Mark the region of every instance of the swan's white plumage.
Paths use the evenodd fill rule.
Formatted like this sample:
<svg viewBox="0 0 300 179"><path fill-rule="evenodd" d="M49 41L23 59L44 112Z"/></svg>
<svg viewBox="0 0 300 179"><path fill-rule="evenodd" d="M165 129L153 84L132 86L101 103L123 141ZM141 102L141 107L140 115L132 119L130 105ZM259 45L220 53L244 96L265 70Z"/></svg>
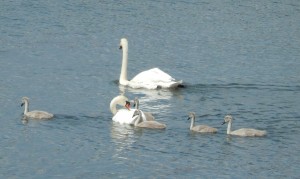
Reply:
<svg viewBox="0 0 300 179"><path fill-rule="evenodd" d="M53 118L54 115L45 111L39 111L35 110L33 111L29 111L29 99L28 97L24 97L22 98L22 102L21 106L25 105L24 114L25 120L26 118L37 119L49 119Z"/></svg>
<svg viewBox="0 0 300 179"><path fill-rule="evenodd" d="M111 103L110 104L110 109L113 115L114 115L112 119L112 120L121 124L129 124L134 125L135 121L140 117L135 113L136 111L136 109L123 109L117 110L117 105L125 106L127 100L129 99L126 97L121 95L112 99ZM142 120L146 120L146 118L142 111L141 114Z"/></svg>
<svg viewBox="0 0 300 179"><path fill-rule="evenodd" d="M245 137L249 136L250 137L258 137L266 135L267 132L263 130L260 130L248 128L243 128L233 131L231 131L231 128L233 119L231 115L227 115L224 118L224 120L223 124L228 123L227 130L227 134L232 135L240 136Z"/></svg>
<svg viewBox="0 0 300 179"><path fill-rule="evenodd" d="M169 75L158 68L154 68L146 71L144 71L135 76L130 82L133 83L137 84L141 86L145 86L147 88L159 88L157 87L166 88L176 87L182 82L176 82L174 78L173 78Z"/></svg>
<svg viewBox="0 0 300 179"><path fill-rule="evenodd" d="M135 124L133 123L137 120L138 116L134 116L135 109L130 110L130 111L127 109L121 109L113 116L112 120L121 124Z"/></svg>
<svg viewBox="0 0 300 179"><path fill-rule="evenodd" d="M158 68L155 68L145 71L142 72L137 75L130 81L127 80L127 76L128 56L128 43L127 39L123 38L122 38L120 43L120 47L121 47L123 51L122 62L121 72L120 74L119 83L122 85L129 86L133 88L145 88L149 89L166 88L175 88L182 84L182 81L177 81L169 75Z"/></svg>

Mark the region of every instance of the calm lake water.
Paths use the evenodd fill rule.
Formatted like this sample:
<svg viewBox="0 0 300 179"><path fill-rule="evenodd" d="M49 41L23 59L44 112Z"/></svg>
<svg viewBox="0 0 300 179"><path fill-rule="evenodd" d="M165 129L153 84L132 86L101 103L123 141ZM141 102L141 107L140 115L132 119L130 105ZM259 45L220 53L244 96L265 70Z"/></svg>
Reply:
<svg viewBox="0 0 300 179"><path fill-rule="evenodd" d="M51 1L19 0L1 0L0 6L0 178L199 178L300 178L300 152L300 2L296 0L252 1L201 1L197 0L185 1L181 0L169 1L141 1L55 0ZM129 38L129 58L128 75L130 79L139 72L154 67L158 67L178 79L182 79L186 87L176 90L147 90L126 88L118 85L121 62L121 52L118 48L121 37ZM137 96L144 111L152 112L158 121L168 124L166 130L139 129L129 126L122 126L112 122L112 115L109 109L111 99L123 92L130 100ZM250 138L232 137L226 135L226 126L221 124L226 114L232 114L235 119L233 129L249 127L268 131L268 136L260 138ZM50 121L38 121L30 120L25 124L21 121L23 109L20 105L22 96L28 96L31 100L30 109L46 110L55 114L55 118ZM218 133L211 135L196 134L189 131L190 122L187 117L189 111L197 112L196 124L208 124L218 129Z"/></svg>

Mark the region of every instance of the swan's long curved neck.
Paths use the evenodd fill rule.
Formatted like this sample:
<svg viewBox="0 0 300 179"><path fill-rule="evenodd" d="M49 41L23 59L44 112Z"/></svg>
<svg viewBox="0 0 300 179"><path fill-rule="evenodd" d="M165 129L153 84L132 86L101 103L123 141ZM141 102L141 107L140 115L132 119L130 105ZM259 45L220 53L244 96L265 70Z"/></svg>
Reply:
<svg viewBox="0 0 300 179"><path fill-rule="evenodd" d="M110 103L110 110L114 116L116 114L118 110L117 111L117 106L118 104L124 106L126 101L128 101L127 97L123 96L118 96L114 98L113 99Z"/></svg>
<svg viewBox="0 0 300 179"><path fill-rule="evenodd" d="M26 114L29 110L29 105L28 101L25 101L24 104L25 105L24 108L24 114Z"/></svg>
<svg viewBox="0 0 300 179"><path fill-rule="evenodd" d="M232 121L230 120L228 123L227 130L227 134L230 134L231 132Z"/></svg>
<svg viewBox="0 0 300 179"><path fill-rule="evenodd" d="M111 101L110 106L110 110L114 116L117 112L117 108L116 106L118 103L118 101L114 99L114 100Z"/></svg>
<svg viewBox="0 0 300 179"><path fill-rule="evenodd" d="M127 77L127 73L128 59L128 47L129 46L125 45L123 46L122 47L122 64L120 76L119 81L119 83L123 85L127 85L129 81L128 81Z"/></svg>
<svg viewBox="0 0 300 179"><path fill-rule="evenodd" d="M191 122L190 129L192 129L194 127L195 123L195 118L193 117L191 118Z"/></svg>

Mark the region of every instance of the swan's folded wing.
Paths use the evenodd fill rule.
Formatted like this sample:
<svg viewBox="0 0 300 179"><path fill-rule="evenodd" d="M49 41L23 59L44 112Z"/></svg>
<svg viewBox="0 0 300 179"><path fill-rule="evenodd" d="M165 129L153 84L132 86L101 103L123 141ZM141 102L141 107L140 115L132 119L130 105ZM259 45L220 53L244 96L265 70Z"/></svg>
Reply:
<svg viewBox="0 0 300 179"><path fill-rule="evenodd" d="M122 109L120 110L114 115L112 119L113 121L118 122L121 124L131 124L131 125L135 123L135 121L139 119L140 116L138 115L136 115L136 111L135 109L131 109L130 111L126 109ZM146 121L146 118L143 112L141 110L142 117L142 121Z"/></svg>
<svg viewBox="0 0 300 179"><path fill-rule="evenodd" d="M139 88L153 89L157 89L157 87L158 85L154 83L139 81L134 81L136 82L131 81L128 83L128 87L129 86L132 88L138 89Z"/></svg>
<svg viewBox="0 0 300 179"><path fill-rule="evenodd" d="M154 68L146 71L144 71L135 76L131 81L136 82L144 81L147 82L171 82L176 80L169 75L158 68Z"/></svg>
<svg viewBox="0 0 300 179"><path fill-rule="evenodd" d="M157 129L165 129L166 127L166 125L158 122L156 121L145 121L143 122L138 124L138 127L144 128Z"/></svg>
<svg viewBox="0 0 300 179"><path fill-rule="evenodd" d="M50 113L43 111L38 111L34 110L36 111L31 111L27 113L26 114L27 117L37 119L49 119L53 118L54 115Z"/></svg>
<svg viewBox="0 0 300 179"><path fill-rule="evenodd" d="M134 124L135 120L135 118L133 116L135 110L132 110L130 111L126 109L122 109L120 110L113 116L112 120L116 122L119 122L121 124Z"/></svg>
<svg viewBox="0 0 300 179"><path fill-rule="evenodd" d="M182 83L182 81L177 81L169 75L161 70L157 68L155 68L145 71L142 72L135 76L130 82L129 86L133 87L134 88L142 88L155 89L158 87L166 88L175 87Z"/></svg>
<svg viewBox="0 0 300 179"><path fill-rule="evenodd" d="M266 135L266 131L264 131L248 128L242 128L231 132L232 135L247 136L254 136L252 137L258 136L262 136Z"/></svg>

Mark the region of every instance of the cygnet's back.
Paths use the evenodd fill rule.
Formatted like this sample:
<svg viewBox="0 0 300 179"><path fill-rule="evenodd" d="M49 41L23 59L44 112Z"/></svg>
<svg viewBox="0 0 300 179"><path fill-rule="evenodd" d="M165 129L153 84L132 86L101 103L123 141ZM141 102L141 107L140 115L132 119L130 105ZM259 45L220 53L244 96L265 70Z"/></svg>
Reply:
<svg viewBox="0 0 300 179"><path fill-rule="evenodd" d="M248 128L243 128L233 131L232 130L230 134L233 135L241 136L258 137L266 135L266 131L259 130Z"/></svg>
<svg viewBox="0 0 300 179"><path fill-rule="evenodd" d="M206 133L216 133L217 131L217 129L206 125L199 125L195 126L195 114L194 112L190 112L189 115L188 121L190 118L191 120L190 130L195 132Z"/></svg>
<svg viewBox="0 0 300 179"><path fill-rule="evenodd" d="M34 119L49 119L53 118L54 115L50 113L43 111L38 111L34 110L36 111L31 111L26 114L27 117Z"/></svg>
<svg viewBox="0 0 300 179"><path fill-rule="evenodd" d="M145 121L141 122L134 126L138 127L143 128L160 129L165 129L166 127L166 125L158 122L156 121Z"/></svg>
<svg viewBox="0 0 300 179"><path fill-rule="evenodd" d="M138 115L139 116L137 120L135 122L134 126L142 128L157 129L165 129L166 127L166 125L158 122L156 121L150 121L144 120L143 122L142 118L143 119L145 115L142 111L137 109L135 113L135 115Z"/></svg>

